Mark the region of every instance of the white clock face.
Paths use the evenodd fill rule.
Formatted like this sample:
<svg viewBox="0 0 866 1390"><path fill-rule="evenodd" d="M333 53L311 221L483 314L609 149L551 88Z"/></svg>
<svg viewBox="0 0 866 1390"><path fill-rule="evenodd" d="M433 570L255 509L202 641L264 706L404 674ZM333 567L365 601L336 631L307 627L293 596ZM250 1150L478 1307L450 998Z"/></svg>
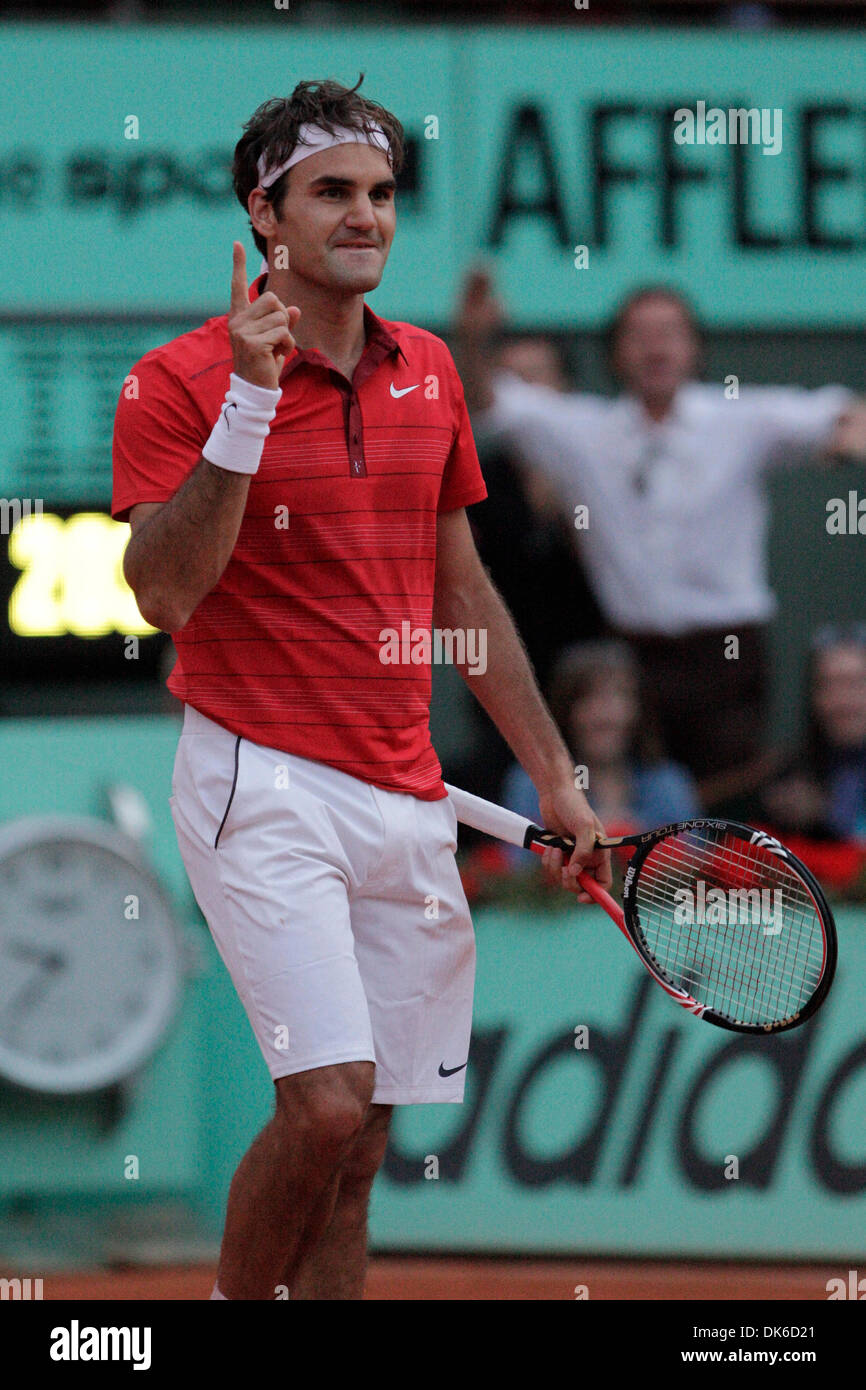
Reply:
<svg viewBox="0 0 866 1390"><path fill-rule="evenodd" d="M79 1092L110 1084L136 1068L157 1046L178 1003L180 968L178 939L168 899L154 876L137 860L134 848L119 833L94 821L43 818L17 821L0 829L0 1075L32 1089L54 1092Z"/></svg>

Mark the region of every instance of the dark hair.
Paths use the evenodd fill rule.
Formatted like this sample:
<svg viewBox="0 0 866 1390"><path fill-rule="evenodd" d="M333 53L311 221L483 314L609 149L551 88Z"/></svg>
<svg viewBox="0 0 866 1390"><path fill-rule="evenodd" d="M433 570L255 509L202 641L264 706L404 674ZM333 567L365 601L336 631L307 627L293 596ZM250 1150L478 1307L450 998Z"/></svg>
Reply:
<svg viewBox="0 0 866 1390"><path fill-rule="evenodd" d="M651 284L634 289L619 305L603 333L603 344L609 371L615 376L614 362L617 343L629 314L634 307L648 299L665 299L678 305L698 343L699 349L703 351L703 330L696 313L687 298L678 290L670 286L662 284Z"/></svg>
<svg viewBox="0 0 866 1390"><path fill-rule="evenodd" d="M557 659L548 684L548 700L551 714L563 738L573 755L579 755L580 750L572 748L571 712L575 704L613 675L622 673L634 678L639 711L627 756L632 760L646 766L656 764L664 759L665 753L654 718L640 703L640 679L638 665L628 645L614 638L576 644L564 650Z"/></svg>
<svg viewBox="0 0 866 1390"><path fill-rule="evenodd" d="M232 172L234 190L239 201L246 211L249 195L259 182L258 160L264 154L270 168L288 160L297 145L301 126L310 123L320 126L332 134L334 126L354 127L369 134L377 123L389 141L394 175L398 174L404 162L404 132L400 121L382 106L360 95L357 90L365 78L362 72L354 88L348 88L331 79L299 82L289 98L272 98L261 104L243 127L244 133L235 148ZM287 170L265 193L268 201L276 209L287 189L291 170ZM267 255L267 242L250 224L255 245L262 255Z"/></svg>
<svg viewBox="0 0 866 1390"><path fill-rule="evenodd" d="M814 703L814 696L820 658L828 651L841 647L855 647L866 657L866 626L861 622L852 621L847 623L826 625L814 633L809 649L805 672L806 704L807 716L802 763L811 775L822 779L827 776L834 750L820 721Z"/></svg>
<svg viewBox="0 0 866 1390"><path fill-rule="evenodd" d="M866 655L866 631L863 624L857 622L825 626L813 635L803 672L804 707L806 711L806 728L799 747L789 749L779 760L768 783L760 789L757 813L782 832L802 832L817 840L837 840L850 838L835 822L830 800L831 790L829 780L836 750L832 746L818 717L814 699L819 660L824 653L840 646L855 646ZM823 802L823 810L815 813L805 825L797 817L789 817L777 807L769 811L763 795L783 786L791 778L805 779L818 792Z"/></svg>

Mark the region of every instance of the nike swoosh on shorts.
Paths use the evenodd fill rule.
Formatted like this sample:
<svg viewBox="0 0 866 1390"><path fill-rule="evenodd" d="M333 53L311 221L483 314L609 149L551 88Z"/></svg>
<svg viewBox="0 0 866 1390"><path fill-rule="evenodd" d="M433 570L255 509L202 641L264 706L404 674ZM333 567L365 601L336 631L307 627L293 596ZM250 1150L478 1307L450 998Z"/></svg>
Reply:
<svg viewBox="0 0 866 1390"><path fill-rule="evenodd" d="M468 1061L457 1067L449 1069L444 1068L444 1064L440 1062L439 1069L439 1075L444 1078L446 1078L464 1069L468 1065Z"/></svg>

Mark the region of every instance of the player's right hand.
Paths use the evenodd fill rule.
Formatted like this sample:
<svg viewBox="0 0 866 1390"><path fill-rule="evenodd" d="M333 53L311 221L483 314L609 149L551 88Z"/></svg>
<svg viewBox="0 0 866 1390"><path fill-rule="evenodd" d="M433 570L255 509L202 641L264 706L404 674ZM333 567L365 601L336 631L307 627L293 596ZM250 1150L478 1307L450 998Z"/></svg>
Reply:
<svg viewBox="0 0 866 1390"><path fill-rule="evenodd" d="M279 378L286 356L296 348L292 332L300 317L302 311L296 306L285 307L274 292L268 291L251 302L249 298L245 251L242 243L235 241L233 245L233 264L228 328L232 351L235 374L255 385L276 390L279 386Z"/></svg>
<svg viewBox="0 0 866 1390"><path fill-rule="evenodd" d="M539 790L539 803L543 825L560 833L574 836L575 849L567 863L561 850L547 848L542 857L542 865L549 878L561 877L562 887L576 894L579 902L590 903L594 901L578 881L578 876L583 868L608 892L612 885L610 849L597 848L597 840L606 838L605 828L592 809L582 791L567 781Z"/></svg>

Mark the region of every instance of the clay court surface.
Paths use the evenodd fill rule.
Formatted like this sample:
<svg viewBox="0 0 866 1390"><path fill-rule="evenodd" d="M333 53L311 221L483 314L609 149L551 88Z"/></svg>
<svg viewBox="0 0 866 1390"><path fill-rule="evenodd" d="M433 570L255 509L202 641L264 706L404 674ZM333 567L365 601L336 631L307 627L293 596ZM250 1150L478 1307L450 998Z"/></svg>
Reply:
<svg viewBox="0 0 866 1390"><path fill-rule="evenodd" d="M733 1300L778 1301L827 1299L827 1279L845 1275L844 1260L829 1266L755 1265L698 1263L624 1262L605 1260L543 1260L406 1257L378 1257L371 1262L366 1297L371 1300L429 1301L440 1300L574 1300L576 1285L586 1285L590 1300ZM44 1281L44 1300L206 1300L213 1286L214 1268L210 1266L111 1270L97 1273L74 1272L47 1276Z"/></svg>

